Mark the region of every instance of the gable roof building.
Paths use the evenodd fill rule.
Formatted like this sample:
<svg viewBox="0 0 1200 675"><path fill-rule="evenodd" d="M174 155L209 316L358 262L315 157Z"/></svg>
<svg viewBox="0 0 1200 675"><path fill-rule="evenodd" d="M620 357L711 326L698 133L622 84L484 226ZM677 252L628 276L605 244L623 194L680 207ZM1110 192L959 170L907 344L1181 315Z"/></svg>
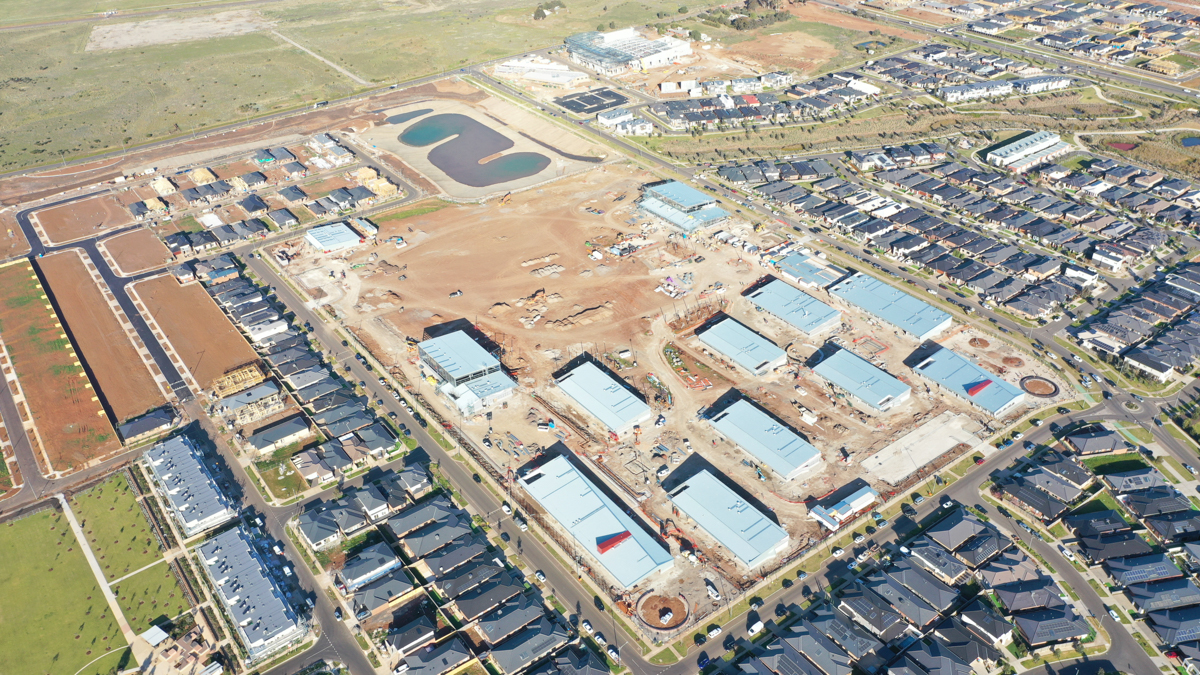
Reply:
<svg viewBox="0 0 1200 675"><path fill-rule="evenodd" d="M558 388L585 411L597 419L611 432L619 435L630 431L633 426L648 421L652 416L652 411L639 395L635 395L624 382L614 378L610 373L590 361L585 361L556 380Z"/></svg>
<svg viewBox="0 0 1200 675"><path fill-rule="evenodd" d="M756 459L769 467L782 478L790 480L819 466L822 460L820 452L800 435L745 398L740 398L730 405L712 415L708 420L713 427Z"/></svg>
<svg viewBox="0 0 1200 675"><path fill-rule="evenodd" d="M907 630L907 624L898 612L885 600L856 580L844 589L838 607L885 643L897 638Z"/></svg>
<svg viewBox="0 0 1200 675"><path fill-rule="evenodd" d="M154 445L144 453L157 491L165 501L173 518L184 536L189 538L228 522L237 517L238 513L235 503L226 496L202 459L202 452L187 436L177 435Z"/></svg>
<svg viewBox="0 0 1200 675"><path fill-rule="evenodd" d="M940 612L948 610L958 598L958 592L953 588L941 582L929 572L913 563L908 558L900 558L884 573Z"/></svg>
<svg viewBox="0 0 1200 675"><path fill-rule="evenodd" d="M1190 578L1180 577L1179 578L1129 585L1126 589L1133 604L1143 613L1200 605L1200 590Z"/></svg>
<svg viewBox="0 0 1200 675"><path fill-rule="evenodd" d="M672 503L683 513L733 554L740 563L749 568L755 568L785 551L789 541L789 534L765 514L744 500L708 470L703 470L688 479L668 495Z"/></svg>
<svg viewBox="0 0 1200 675"><path fill-rule="evenodd" d="M567 632L557 623L544 617L536 624L528 627L491 650L490 659L507 675L512 675L522 672L537 660L566 644L568 640Z"/></svg>
<svg viewBox="0 0 1200 675"><path fill-rule="evenodd" d="M944 583L951 585L961 584L971 576L971 570L940 545L931 541L928 537L922 536L909 543L911 559Z"/></svg>
<svg viewBox="0 0 1200 675"><path fill-rule="evenodd" d="M653 574L671 566L674 560L662 544L649 534L593 483L566 456L558 456L522 477L519 482L530 496L575 539L578 544L624 589L634 586Z"/></svg>
<svg viewBox="0 0 1200 675"><path fill-rule="evenodd" d="M1103 563L1117 586L1128 586L1136 584L1143 584L1182 577L1183 573L1165 553L1153 553L1146 555L1110 559Z"/></svg>

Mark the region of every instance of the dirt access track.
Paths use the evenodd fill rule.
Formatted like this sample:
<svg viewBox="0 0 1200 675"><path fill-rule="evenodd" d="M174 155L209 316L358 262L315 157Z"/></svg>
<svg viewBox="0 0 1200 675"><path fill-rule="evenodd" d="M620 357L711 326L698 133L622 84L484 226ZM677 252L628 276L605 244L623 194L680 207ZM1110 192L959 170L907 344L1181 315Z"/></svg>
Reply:
<svg viewBox="0 0 1200 675"><path fill-rule="evenodd" d="M148 270L163 266L173 261L173 257L165 245L149 230L143 228L107 239L100 243L99 247L107 252L116 268L116 272L123 276L130 276Z"/></svg>
<svg viewBox="0 0 1200 675"><path fill-rule="evenodd" d="M50 292L74 341L79 347L84 363L98 385L100 395L118 424L165 403L165 398L160 388L100 289L94 281L81 256L76 251L66 251L36 260L37 264L49 287Z"/></svg>
<svg viewBox="0 0 1200 675"><path fill-rule="evenodd" d="M200 284L194 283L181 286L172 275L162 275L132 285L134 299L143 315L154 328L157 323L156 336L169 350L173 349L201 388L207 390L216 378L237 367L258 359L257 355Z"/></svg>
<svg viewBox="0 0 1200 675"><path fill-rule="evenodd" d="M39 438L53 470L66 471L82 468L86 463L119 449L121 445L91 383L74 350L29 261L19 261L0 268L0 332L36 429L35 440Z"/></svg>
<svg viewBox="0 0 1200 675"><path fill-rule="evenodd" d="M38 211L33 216L41 226L49 243L53 245L58 245L81 239L92 237L116 229L133 222L131 214L111 195L103 195Z"/></svg>

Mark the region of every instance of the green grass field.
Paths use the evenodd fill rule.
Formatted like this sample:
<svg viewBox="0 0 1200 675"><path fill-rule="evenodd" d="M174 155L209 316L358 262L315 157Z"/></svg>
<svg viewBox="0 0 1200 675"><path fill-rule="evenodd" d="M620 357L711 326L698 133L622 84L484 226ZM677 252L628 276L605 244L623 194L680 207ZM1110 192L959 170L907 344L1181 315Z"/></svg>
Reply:
<svg viewBox="0 0 1200 675"><path fill-rule="evenodd" d="M1101 476L1110 474L1127 472L1149 467L1136 453L1119 454L1109 455L1082 459L1082 464L1088 468L1094 473Z"/></svg>
<svg viewBox="0 0 1200 675"><path fill-rule="evenodd" d="M0 568L0 673L67 675L106 675L114 670L131 667L124 639L65 517L52 509L0 525L0 550L5 551L4 563Z"/></svg>
<svg viewBox="0 0 1200 675"><path fill-rule="evenodd" d="M50 0L46 2L35 0L5 0L4 11L0 16L0 25L19 25L63 19L99 15L106 11L130 12L178 7L179 3L172 5L161 0L113 0L76 2L72 0ZM223 0L189 0L186 4L190 6L217 4Z"/></svg>
<svg viewBox="0 0 1200 675"><path fill-rule="evenodd" d="M175 135L190 134L193 128L244 120L247 116L297 106L311 100L330 99L352 93L359 85L310 56L267 35L257 34L114 51L84 51L91 27L83 24L7 32L0 48L0 100L4 132L0 141L0 169L56 162L61 158L101 152Z"/></svg>
<svg viewBox="0 0 1200 675"><path fill-rule="evenodd" d="M160 559L163 551L135 499L135 494L124 474L117 474L95 487L76 495L72 501L72 507L108 580L113 581Z"/></svg>
<svg viewBox="0 0 1200 675"><path fill-rule="evenodd" d="M281 500L288 499L306 490L309 486L307 482L289 462L279 462L272 460L255 463L264 483L271 494L266 496ZM283 472L279 471L282 465Z"/></svg>
<svg viewBox="0 0 1200 675"><path fill-rule="evenodd" d="M113 588L124 615L133 630L139 633L149 629L153 625L160 625L190 609L186 597L169 565L164 562L129 577Z"/></svg>

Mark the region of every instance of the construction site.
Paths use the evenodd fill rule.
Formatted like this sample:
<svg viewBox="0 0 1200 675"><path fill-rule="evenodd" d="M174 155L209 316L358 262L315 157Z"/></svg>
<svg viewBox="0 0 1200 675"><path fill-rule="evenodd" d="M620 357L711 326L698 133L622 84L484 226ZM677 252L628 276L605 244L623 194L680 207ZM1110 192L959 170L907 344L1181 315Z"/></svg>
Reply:
<svg viewBox="0 0 1200 675"><path fill-rule="evenodd" d="M863 314L822 289L805 291L841 313L828 330L808 336L743 296L776 274L770 253L788 243L777 234L755 232L751 225L736 219L687 237L638 210L639 187L655 178L629 165L608 165L533 191L512 194L482 205L410 205L407 217L378 216L379 239L330 255L296 242L272 249L275 259L288 261L284 271L326 312L340 320L412 394L484 452L511 477L538 463L541 452L561 442L668 541L677 559L711 567L733 588L745 586L828 533L808 516L808 505L862 476L885 498L896 497L937 468L977 449L996 421L964 399L932 386L905 364L921 345L916 339ZM666 489L703 469L725 478L788 532L787 550L750 570L674 507ZM513 395L485 411L464 416L448 399L441 398L415 347L454 321L471 327L518 385ZM745 398L820 451L819 461L796 475L786 477L731 440L706 418L715 401ZM568 364L587 358L639 393L651 412L628 432L615 433L555 383ZM911 397L885 411L875 410L812 371L815 353L836 348L851 352L911 387ZM728 316L787 355L767 372L755 375L699 339L696 331ZM998 341L976 348L968 328L951 326L937 339L1013 384L1038 368L1032 357ZM890 482L864 468L872 457L919 429L954 440L902 479ZM712 610L703 581L688 562L677 562L673 570L654 577L652 610L672 605L671 598L686 598L696 621Z"/></svg>

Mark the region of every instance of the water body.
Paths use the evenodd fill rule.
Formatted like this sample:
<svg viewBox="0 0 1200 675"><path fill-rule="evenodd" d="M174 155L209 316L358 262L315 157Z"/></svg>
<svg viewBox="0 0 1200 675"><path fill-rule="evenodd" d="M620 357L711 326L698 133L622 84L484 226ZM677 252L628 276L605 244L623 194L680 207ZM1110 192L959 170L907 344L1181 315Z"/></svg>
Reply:
<svg viewBox="0 0 1200 675"><path fill-rule="evenodd" d="M1191 147L1200 146L1200 136L1195 136L1191 137L1186 137L1181 140L1181 144L1185 147Z"/></svg>
<svg viewBox="0 0 1200 675"><path fill-rule="evenodd" d="M390 116L384 120L389 124L399 124L426 114L432 112L432 109L419 109Z"/></svg>
<svg viewBox="0 0 1200 675"><path fill-rule="evenodd" d="M431 163L459 183L472 187L484 187L532 176L549 166L551 159L539 153L521 152L504 155L480 164L481 160L511 149L515 145L513 141L483 124L465 115L453 113L444 113L420 120L400 134L398 140L407 145L417 147L429 146L451 138L448 142L442 143L430 151L428 157Z"/></svg>

